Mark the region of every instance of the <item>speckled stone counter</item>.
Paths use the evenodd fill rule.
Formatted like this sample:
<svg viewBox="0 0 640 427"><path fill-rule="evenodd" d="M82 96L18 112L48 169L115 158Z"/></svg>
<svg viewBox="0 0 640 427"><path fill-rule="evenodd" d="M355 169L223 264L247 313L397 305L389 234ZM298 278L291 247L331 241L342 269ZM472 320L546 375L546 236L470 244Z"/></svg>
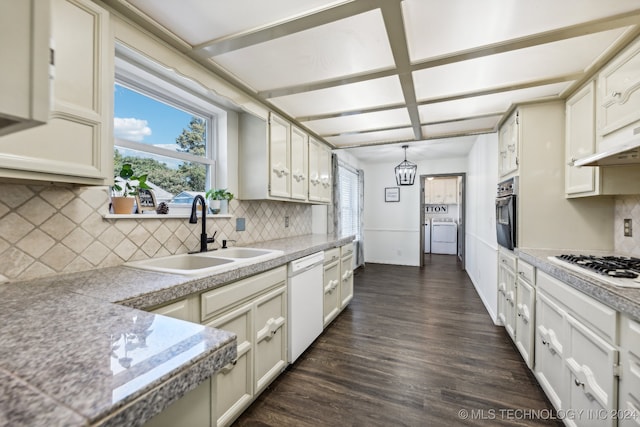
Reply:
<svg viewBox="0 0 640 427"><path fill-rule="evenodd" d="M582 252L574 250L570 251L539 249L527 249L521 248L515 250L516 255L524 261L534 266L538 269L592 297L601 302L618 311L626 314L636 320L640 321L640 289L627 288L617 287L609 284L564 268L548 260L548 257L558 255L569 252L578 254ZM584 254L609 255L614 255L613 253L605 252L588 251Z"/></svg>
<svg viewBox="0 0 640 427"><path fill-rule="evenodd" d="M341 238L323 235L308 235L250 245L256 247L282 250L284 255L260 263L246 266L217 275L196 277L159 273L125 267L115 267L0 285L0 422L0 426L73 426L94 425L107 426L140 425L200 384L236 357L236 337L231 333L138 310L156 306L274 268L306 255L345 244L353 240L353 236Z"/></svg>

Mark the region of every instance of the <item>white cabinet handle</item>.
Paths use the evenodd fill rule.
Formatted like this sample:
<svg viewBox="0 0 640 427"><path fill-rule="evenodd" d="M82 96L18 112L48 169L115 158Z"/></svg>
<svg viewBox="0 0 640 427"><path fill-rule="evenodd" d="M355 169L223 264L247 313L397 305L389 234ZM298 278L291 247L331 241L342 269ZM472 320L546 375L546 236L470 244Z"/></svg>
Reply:
<svg viewBox="0 0 640 427"><path fill-rule="evenodd" d="M611 94L611 97L614 98L619 98L621 96L621 92L617 91L613 91Z"/></svg>
<svg viewBox="0 0 640 427"><path fill-rule="evenodd" d="M563 347L561 343L559 342L555 333L553 330L550 330L539 324L538 328L538 332L541 338L541 341L543 345L547 346L552 353L562 356Z"/></svg>
<svg viewBox="0 0 640 427"><path fill-rule="evenodd" d="M256 335L258 343L264 340L270 341L275 334L276 334L278 329L284 324L284 317L278 317L277 319L271 318L267 320L264 327L259 330Z"/></svg>
<svg viewBox="0 0 640 427"><path fill-rule="evenodd" d="M236 365L238 360L236 357L235 359L223 367L221 368L219 372L222 374L226 374L233 370L233 369Z"/></svg>
<svg viewBox="0 0 640 427"><path fill-rule="evenodd" d="M344 281L348 280L353 274L354 273L350 270L348 271L347 271L343 274L342 279Z"/></svg>
<svg viewBox="0 0 640 427"><path fill-rule="evenodd" d="M279 177L285 176L289 174L289 170L287 168L283 167L279 164L276 164L272 169L275 174Z"/></svg>
<svg viewBox="0 0 640 427"><path fill-rule="evenodd" d="M330 280L325 288L325 294L331 294L336 289L339 282L338 280Z"/></svg>
<svg viewBox="0 0 640 427"><path fill-rule="evenodd" d="M581 365L573 358L567 358L567 365L575 377L574 382L576 386L581 387L586 395L592 400L594 399L598 401L603 408L610 407L611 402L609 400L609 396L605 393L597 382L595 376L591 370L587 365Z"/></svg>
<svg viewBox="0 0 640 427"><path fill-rule="evenodd" d="M498 286L498 292L504 294L506 290L506 286L505 283L501 282Z"/></svg>

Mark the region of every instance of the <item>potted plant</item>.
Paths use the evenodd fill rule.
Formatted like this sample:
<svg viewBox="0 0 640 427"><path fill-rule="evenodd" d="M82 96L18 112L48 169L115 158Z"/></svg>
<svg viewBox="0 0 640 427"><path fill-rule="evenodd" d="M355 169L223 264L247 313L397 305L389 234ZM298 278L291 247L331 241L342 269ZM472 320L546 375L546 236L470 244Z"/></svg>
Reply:
<svg viewBox="0 0 640 427"><path fill-rule="evenodd" d="M209 189L205 195L207 200L210 200L209 205L210 212L213 214L228 214L228 204L234 197L233 193L228 192L226 189Z"/></svg>
<svg viewBox="0 0 640 427"><path fill-rule="evenodd" d="M137 194L138 189L151 189L146 183L147 173L136 177L131 164L126 163L122 165L120 172L114 176L114 184L111 190L111 198L114 214L132 214L135 198L131 197Z"/></svg>

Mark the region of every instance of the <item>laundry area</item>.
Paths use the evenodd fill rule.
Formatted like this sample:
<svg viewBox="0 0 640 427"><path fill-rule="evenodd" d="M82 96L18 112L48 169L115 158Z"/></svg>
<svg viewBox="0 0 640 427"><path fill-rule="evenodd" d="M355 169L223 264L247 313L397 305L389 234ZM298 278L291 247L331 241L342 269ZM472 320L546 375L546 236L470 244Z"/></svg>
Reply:
<svg viewBox="0 0 640 427"><path fill-rule="evenodd" d="M456 255L461 253L458 236L459 232L458 228L462 221L462 176L425 176L423 179L424 197L422 205L423 213L423 231L424 253Z"/></svg>

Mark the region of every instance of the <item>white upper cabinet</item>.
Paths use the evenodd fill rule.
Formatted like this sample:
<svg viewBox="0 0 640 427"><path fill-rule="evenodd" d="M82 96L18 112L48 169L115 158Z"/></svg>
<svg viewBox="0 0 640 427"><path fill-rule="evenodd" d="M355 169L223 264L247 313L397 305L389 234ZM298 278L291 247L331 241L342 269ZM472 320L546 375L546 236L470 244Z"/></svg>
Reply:
<svg viewBox="0 0 640 427"><path fill-rule="evenodd" d="M597 128L598 136L605 137L629 125L640 121L640 40L639 38L604 68L599 72L597 99Z"/></svg>
<svg viewBox="0 0 640 427"><path fill-rule="evenodd" d="M11 2L7 1L0 2L0 61L2 68L0 75L0 136L45 123L48 119L50 98L49 79L49 69L50 53L49 49L50 29L50 0L24 0Z"/></svg>
<svg viewBox="0 0 640 427"><path fill-rule="evenodd" d="M426 181L425 186L425 204L458 204L458 195L457 178L434 178L436 179Z"/></svg>
<svg viewBox="0 0 640 427"><path fill-rule="evenodd" d="M596 149L595 130L595 83L592 81L566 101L566 125L565 129L566 135L566 149L565 190L568 196L597 194L599 188L599 167L575 167L572 162L594 153Z"/></svg>
<svg viewBox="0 0 640 427"><path fill-rule="evenodd" d="M308 135L298 128L291 126L291 141L290 145L291 157L291 198L301 200L306 200L308 195Z"/></svg>
<svg viewBox="0 0 640 427"><path fill-rule="evenodd" d="M331 171L331 150L324 144L308 136L306 132L292 125L284 119L270 112L268 123L258 117L242 112L239 119L240 126L239 163L239 199L252 200L260 200L269 199L301 202L330 203L332 190Z"/></svg>
<svg viewBox="0 0 640 427"><path fill-rule="evenodd" d="M291 163L290 140L291 125L286 121L271 112L269 122L269 171L270 195L274 197L283 197L287 198L291 196Z"/></svg>
<svg viewBox="0 0 640 427"><path fill-rule="evenodd" d="M519 114L516 110L502 126L499 131L499 157L498 161L499 175L501 177L509 176L517 173L518 169L519 161L518 157L519 153Z"/></svg>
<svg viewBox="0 0 640 427"><path fill-rule="evenodd" d="M55 77L53 81L53 104L47 124L8 135L0 137L0 177L102 185L109 183L113 175L113 159L112 128L113 104L114 52L108 12L90 0L53 0L51 10L51 37L54 48Z"/></svg>
<svg viewBox="0 0 640 427"><path fill-rule="evenodd" d="M328 147L313 138L309 138L309 201L325 203L330 203L332 195L331 164L331 153Z"/></svg>

